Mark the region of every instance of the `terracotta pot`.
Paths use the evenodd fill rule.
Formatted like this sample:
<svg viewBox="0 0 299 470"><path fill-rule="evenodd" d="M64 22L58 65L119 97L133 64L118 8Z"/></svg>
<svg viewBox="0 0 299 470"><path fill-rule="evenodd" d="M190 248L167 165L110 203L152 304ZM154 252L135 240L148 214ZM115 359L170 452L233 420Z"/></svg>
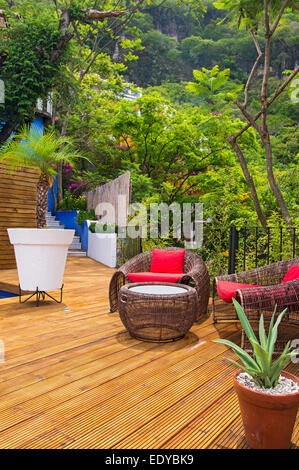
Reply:
<svg viewBox="0 0 299 470"><path fill-rule="evenodd" d="M246 439L250 447L254 449L287 449L289 448L298 408L299 404L299 392L287 395L270 395L252 390L240 384L235 377L242 371L238 370L234 376L234 387L238 397ZM281 375L287 378L291 379L299 384L299 379L295 376L289 373L283 371Z"/></svg>

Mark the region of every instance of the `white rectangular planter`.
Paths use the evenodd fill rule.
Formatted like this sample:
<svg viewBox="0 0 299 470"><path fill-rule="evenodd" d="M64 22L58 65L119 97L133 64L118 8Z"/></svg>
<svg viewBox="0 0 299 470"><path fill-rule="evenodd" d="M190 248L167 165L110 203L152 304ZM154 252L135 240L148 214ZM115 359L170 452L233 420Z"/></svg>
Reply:
<svg viewBox="0 0 299 470"><path fill-rule="evenodd" d="M89 257L107 266L112 267L116 267L116 258L117 236L115 233L109 233L105 234L101 233L93 233L89 231L88 234L88 257Z"/></svg>
<svg viewBox="0 0 299 470"><path fill-rule="evenodd" d="M62 288L62 283L68 249L74 237L74 230L56 229L26 229L18 228L16 229L7 229L11 244L13 244L14 248L20 285L22 290L34 291L37 289L40 291L48 291Z"/></svg>

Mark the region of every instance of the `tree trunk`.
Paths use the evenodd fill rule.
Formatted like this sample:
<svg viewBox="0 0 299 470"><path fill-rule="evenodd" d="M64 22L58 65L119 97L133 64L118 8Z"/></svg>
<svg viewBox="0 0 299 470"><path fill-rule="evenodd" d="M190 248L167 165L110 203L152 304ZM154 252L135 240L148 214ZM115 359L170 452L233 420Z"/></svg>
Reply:
<svg viewBox="0 0 299 470"><path fill-rule="evenodd" d="M259 134L265 148L267 167L267 178L271 189L277 201L283 217L287 224L291 225L292 221L283 196L274 177L273 166L272 151L269 132L267 125L267 115L269 107L283 91L290 82L297 74L299 70L298 66L278 88L272 96L268 99L268 85L270 69L271 49L271 40L280 22L282 15L289 3L289 0L284 0L277 16L271 28L270 24L269 5L272 1L264 0L265 45L264 53L262 53L255 30L250 31L251 36L255 44L258 56L249 75L244 91L244 102L242 106L237 101L236 103L248 123L244 128L228 140L236 152L240 161L244 175L250 187L256 210L263 227L266 220L261 212L260 205L257 198L253 195L256 193L254 186L250 185L250 181L251 177L246 168L246 162L241 150L237 144L236 141L244 132L252 126ZM247 110L248 98L248 91L260 61L264 55L264 68L262 85L260 95L261 109L253 118ZM261 116L261 123L257 125L257 119Z"/></svg>
<svg viewBox="0 0 299 470"><path fill-rule="evenodd" d="M265 148L267 167L267 176L270 187L277 201L284 219L287 224L291 225L292 221L284 199L282 194L275 179L273 169L272 149L271 145L270 136L267 124L268 106L268 84L270 72L271 50L271 39L279 23L281 16L289 1L287 0L284 1L279 14L271 29L270 24L270 17L269 10L270 0L264 0L265 24L265 39L264 68L263 79L260 97L262 114L261 115L261 124L257 128Z"/></svg>
<svg viewBox="0 0 299 470"><path fill-rule="evenodd" d="M63 162L59 162L57 166L57 190L58 202L61 202L63 198L63 181L62 177L63 169ZM60 132L61 137L65 137L67 133L67 130L69 117L71 113L71 104L69 104L68 107L62 126L61 133Z"/></svg>
<svg viewBox="0 0 299 470"><path fill-rule="evenodd" d="M0 134L0 146L2 147L9 138L11 135L15 130L18 124L18 122L17 120L13 120L8 123L5 123L2 128Z"/></svg>
<svg viewBox="0 0 299 470"><path fill-rule="evenodd" d="M270 136L266 125L265 127L265 133L261 134L261 136L265 149L267 165L267 175L270 187L276 199L281 211L283 217L285 221L288 225L292 225L292 220L289 212L286 205L285 201L276 181L273 171L272 154L272 149L270 140Z"/></svg>
<svg viewBox="0 0 299 470"><path fill-rule="evenodd" d="M48 204L48 195L50 187L49 179L47 175L42 173L39 178L37 185L37 193L36 214L37 228L46 228L46 215Z"/></svg>
<svg viewBox="0 0 299 470"><path fill-rule="evenodd" d="M228 141L237 154L244 176L249 186L251 193L256 212L259 220L265 231L267 227L267 222L266 218L263 213L256 190L253 179L249 171L245 158L241 149L234 138L229 136Z"/></svg>

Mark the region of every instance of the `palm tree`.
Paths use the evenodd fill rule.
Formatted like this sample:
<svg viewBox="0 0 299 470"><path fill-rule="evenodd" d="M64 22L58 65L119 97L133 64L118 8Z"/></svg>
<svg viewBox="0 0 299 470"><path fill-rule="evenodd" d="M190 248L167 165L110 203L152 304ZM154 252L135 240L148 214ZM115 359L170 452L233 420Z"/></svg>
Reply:
<svg viewBox="0 0 299 470"><path fill-rule="evenodd" d="M6 145L0 158L0 161L5 161L13 172L25 167L36 168L39 173L39 178L37 184L37 193L36 214L37 228L46 228L46 216L49 190L53 183L53 177L57 172L57 168L58 164L64 161L73 165L76 159L81 157L73 151L73 147L69 139L64 137L57 138L53 131L44 134L39 130L34 127L25 126L19 134L15 135L11 141Z"/></svg>

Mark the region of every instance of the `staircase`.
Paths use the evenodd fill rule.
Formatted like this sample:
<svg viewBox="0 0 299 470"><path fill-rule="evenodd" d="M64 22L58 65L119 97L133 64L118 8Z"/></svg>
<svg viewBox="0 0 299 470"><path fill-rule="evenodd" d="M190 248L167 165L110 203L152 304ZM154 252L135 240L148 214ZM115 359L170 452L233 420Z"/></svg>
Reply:
<svg viewBox="0 0 299 470"><path fill-rule="evenodd" d="M75 235L71 244L68 251L68 256L87 256L85 251L82 250L81 241L79 236ZM47 227L53 229L65 229L64 225L61 224L59 220L56 220L55 216L54 216L48 211L46 215Z"/></svg>

